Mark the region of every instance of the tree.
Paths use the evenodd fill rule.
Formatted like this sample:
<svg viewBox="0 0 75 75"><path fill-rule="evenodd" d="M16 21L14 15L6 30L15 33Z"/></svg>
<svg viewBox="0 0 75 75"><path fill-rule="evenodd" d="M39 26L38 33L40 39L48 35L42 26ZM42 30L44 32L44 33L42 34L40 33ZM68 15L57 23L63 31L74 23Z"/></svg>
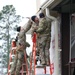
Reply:
<svg viewBox="0 0 75 75"><path fill-rule="evenodd" d="M7 53L7 64L9 60L9 52L11 45L11 41L14 37L15 31L16 26L17 28L17 24L21 22L22 18L20 15L16 15L16 11L13 5L8 5L4 6L0 13L0 31L1 29L0 34L0 40L4 40L1 42L3 42L2 46L3 50ZM12 37L12 35L13 35L13 36Z"/></svg>

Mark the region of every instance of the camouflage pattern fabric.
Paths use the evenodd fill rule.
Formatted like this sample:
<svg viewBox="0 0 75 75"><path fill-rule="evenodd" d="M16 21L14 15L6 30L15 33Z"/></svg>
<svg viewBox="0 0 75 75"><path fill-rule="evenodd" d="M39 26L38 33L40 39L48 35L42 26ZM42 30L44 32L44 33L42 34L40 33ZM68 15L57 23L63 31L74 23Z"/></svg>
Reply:
<svg viewBox="0 0 75 75"><path fill-rule="evenodd" d="M13 75L15 72L16 75L20 75L20 72L23 61L24 57L24 50L25 50L27 49L25 48L30 46L29 43L26 42L26 38L25 31L23 30L19 32L18 37L18 43L17 41L18 45L17 43L16 55L14 61L14 62L11 67L11 75ZM25 52L26 52L27 51L25 51Z"/></svg>
<svg viewBox="0 0 75 75"><path fill-rule="evenodd" d="M49 65L49 55L50 41L50 30L48 24L48 20L47 22L46 18L41 18L40 20L38 30L37 28L36 32L39 33L38 41L39 43L39 49L40 47L39 51L40 50L41 64L44 65Z"/></svg>

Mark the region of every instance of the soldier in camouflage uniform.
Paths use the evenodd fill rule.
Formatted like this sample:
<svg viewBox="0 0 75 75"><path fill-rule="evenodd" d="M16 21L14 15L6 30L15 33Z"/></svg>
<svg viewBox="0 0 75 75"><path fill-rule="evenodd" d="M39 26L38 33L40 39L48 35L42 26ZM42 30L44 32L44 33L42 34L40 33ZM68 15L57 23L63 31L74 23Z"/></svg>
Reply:
<svg viewBox="0 0 75 75"><path fill-rule="evenodd" d="M30 46L29 43L26 42L26 37L24 29L22 27L18 27L17 30L19 32L18 35L18 39L17 46L16 53L15 57L14 62L11 67L11 75L13 75L15 74L13 73L17 73L14 75L19 75L20 75L20 69L22 65L24 58L24 50L26 53L26 47L29 47ZM26 74L25 73L25 75L26 75Z"/></svg>
<svg viewBox="0 0 75 75"><path fill-rule="evenodd" d="M39 25L39 21L38 17L34 16L32 16L31 19L33 21L32 30L32 37L35 30L36 32L36 28L37 30ZM39 35L37 33L36 42L36 56L39 56L39 48L38 37ZM37 59L36 58L36 60L37 60Z"/></svg>
<svg viewBox="0 0 75 75"><path fill-rule="evenodd" d="M34 15L34 16L32 16L31 18L30 17L28 22L27 25L25 24L25 26L24 26L25 27L25 32L29 31L31 29L31 35L33 37L33 33L34 33L34 31L36 31L36 29L38 28L38 25L39 25L39 20L37 16ZM36 45L37 45L37 56L39 51L39 47L38 46L40 45L38 44L38 34L37 34L37 42L36 42ZM30 24L30 22L32 23ZM26 27L25 26L26 26Z"/></svg>
<svg viewBox="0 0 75 75"><path fill-rule="evenodd" d="M34 15L35 16L30 17L32 18L27 18L30 20L27 22L28 23L24 25L25 31L25 33L29 31L31 28L31 34L33 38L33 34L34 32L38 27L39 21L38 17ZM26 26L26 27L25 28L25 26Z"/></svg>
<svg viewBox="0 0 75 75"><path fill-rule="evenodd" d="M50 26L49 27L48 22L45 17L43 13L40 13L39 16L40 17L39 26L37 30L36 29L36 33L39 33L39 39L38 39L40 50L41 64L44 65L49 65L49 55L50 41L50 28L49 30Z"/></svg>

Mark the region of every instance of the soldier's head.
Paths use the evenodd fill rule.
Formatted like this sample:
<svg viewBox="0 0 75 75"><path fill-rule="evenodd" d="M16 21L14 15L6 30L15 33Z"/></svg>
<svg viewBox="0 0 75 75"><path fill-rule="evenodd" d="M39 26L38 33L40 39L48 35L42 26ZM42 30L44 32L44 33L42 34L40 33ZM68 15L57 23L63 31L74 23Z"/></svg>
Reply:
<svg viewBox="0 0 75 75"><path fill-rule="evenodd" d="M44 13L40 13L39 16L39 18L44 18L45 17Z"/></svg>
<svg viewBox="0 0 75 75"><path fill-rule="evenodd" d="M17 27L17 32L20 32L21 30L21 26Z"/></svg>
<svg viewBox="0 0 75 75"><path fill-rule="evenodd" d="M18 36L16 36L15 40L17 43L18 39Z"/></svg>
<svg viewBox="0 0 75 75"><path fill-rule="evenodd" d="M40 22L39 21L38 17L34 15L35 16L30 17L32 18L30 19L36 23Z"/></svg>
<svg viewBox="0 0 75 75"><path fill-rule="evenodd" d="M24 30L24 28L20 26L18 27L17 28L17 32L19 32L23 30Z"/></svg>

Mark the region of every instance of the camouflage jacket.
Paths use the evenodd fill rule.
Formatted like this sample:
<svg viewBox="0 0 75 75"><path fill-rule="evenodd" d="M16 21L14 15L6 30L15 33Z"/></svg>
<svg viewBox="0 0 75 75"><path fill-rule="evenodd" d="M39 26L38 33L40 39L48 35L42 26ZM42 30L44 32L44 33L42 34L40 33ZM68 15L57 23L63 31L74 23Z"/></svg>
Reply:
<svg viewBox="0 0 75 75"><path fill-rule="evenodd" d="M38 32L40 36L45 35L49 35L50 31L49 32L48 20L47 22L46 18L41 18L39 24L37 31L36 29L37 34Z"/></svg>
<svg viewBox="0 0 75 75"><path fill-rule="evenodd" d="M30 29L32 26L32 21L30 20L23 26L25 33L30 30Z"/></svg>
<svg viewBox="0 0 75 75"><path fill-rule="evenodd" d="M29 31L31 28L31 35L33 36L34 31L38 28L38 24L34 23L36 22L30 23L33 21L29 20L28 22L24 27L24 29L25 33ZM26 26L26 27L25 28L25 26Z"/></svg>
<svg viewBox="0 0 75 75"><path fill-rule="evenodd" d="M31 30L31 34L33 37L34 30L35 32L38 28L38 24L37 24L34 22L33 22Z"/></svg>
<svg viewBox="0 0 75 75"><path fill-rule="evenodd" d="M24 30L21 30L18 34L18 44L25 45L26 43L26 35Z"/></svg>
<svg viewBox="0 0 75 75"><path fill-rule="evenodd" d="M18 38L17 47L17 51L21 51L20 50L22 51L26 49L26 47L30 47L30 45L27 41L26 43L26 38L25 31L23 30L18 33Z"/></svg>

